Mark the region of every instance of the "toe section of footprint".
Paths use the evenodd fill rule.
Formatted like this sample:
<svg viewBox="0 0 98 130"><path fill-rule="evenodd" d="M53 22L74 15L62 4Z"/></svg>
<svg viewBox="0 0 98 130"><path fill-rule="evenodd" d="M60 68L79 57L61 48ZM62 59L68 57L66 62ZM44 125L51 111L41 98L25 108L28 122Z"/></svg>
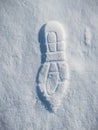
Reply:
<svg viewBox="0 0 98 130"><path fill-rule="evenodd" d="M47 42L50 43L56 43L57 39L56 34L56 32L52 31L54 32L47 32Z"/></svg>
<svg viewBox="0 0 98 130"><path fill-rule="evenodd" d="M55 21L51 21L47 23L45 27L45 35L48 42L55 42L55 39L58 43L60 41L64 41L65 39L65 32L62 26L59 22ZM56 37L55 35L56 33ZM48 36L48 37L47 38L47 36Z"/></svg>

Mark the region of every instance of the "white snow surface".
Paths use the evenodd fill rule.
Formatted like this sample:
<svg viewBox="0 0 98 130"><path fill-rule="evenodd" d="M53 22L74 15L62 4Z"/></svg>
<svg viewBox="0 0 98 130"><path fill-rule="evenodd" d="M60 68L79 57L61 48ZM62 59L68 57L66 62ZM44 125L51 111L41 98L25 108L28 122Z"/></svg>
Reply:
<svg viewBox="0 0 98 130"><path fill-rule="evenodd" d="M0 0L0 130L98 130L98 0ZM37 95L36 88L36 81L38 70L41 64L41 52L39 39L43 42L43 35L40 30L42 29L44 24L52 20L56 20L62 24L67 35L66 38L66 49L67 61L69 66L70 76L70 82L69 87L67 93L62 100L62 104L61 104L56 112L51 112L42 104ZM39 38L39 33L41 36Z"/></svg>

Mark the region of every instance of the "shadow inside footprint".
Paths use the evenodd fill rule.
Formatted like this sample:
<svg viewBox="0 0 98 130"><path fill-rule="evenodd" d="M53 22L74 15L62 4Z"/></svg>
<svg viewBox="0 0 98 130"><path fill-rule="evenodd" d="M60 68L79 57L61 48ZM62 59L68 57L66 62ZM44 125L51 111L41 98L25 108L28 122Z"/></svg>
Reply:
<svg viewBox="0 0 98 130"><path fill-rule="evenodd" d="M44 32L45 24L44 24L39 31L38 38L39 44L40 42L40 46L41 56L42 54L41 58L41 62L42 64L46 61L46 57L45 54L47 50L46 48L45 39L45 33Z"/></svg>
<svg viewBox="0 0 98 130"><path fill-rule="evenodd" d="M45 23L40 30L39 32L38 39L38 40L40 44L41 58L41 64L44 64L46 60L46 58L45 54L47 50L46 48L45 39L45 31L44 33ZM38 85L36 88L36 92L38 96L38 97L42 104L46 109L47 110L50 112L52 112L52 107L50 103L46 98L44 95L43 91L42 93L39 87ZM40 67L37 74L36 79L37 85L39 83L38 80L39 74L41 70L41 67Z"/></svg>
<svg viewBox="0 0 98 130"><path fill-rule="evenodd" d="M43 91L42 93L40 89L37 85L36 90L37 94L42 104L42 106L43 104L47 111L48 110L49 112L53 112L50 102L46 99L46 96L45 98Z"/></svg>

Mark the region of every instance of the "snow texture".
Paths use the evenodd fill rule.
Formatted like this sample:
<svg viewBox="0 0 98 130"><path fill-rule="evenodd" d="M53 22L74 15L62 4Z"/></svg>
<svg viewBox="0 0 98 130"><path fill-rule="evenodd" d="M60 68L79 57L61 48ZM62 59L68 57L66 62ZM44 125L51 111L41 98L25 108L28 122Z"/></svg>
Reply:
<svg viewBox="0 0 98 130"><path fill-rule="evenodd" d="M0 130L98 130L98 0L0 0ZM46 56L47 50L45 42L44 34L45 24L49 21L58 21L62 26L65 33L64 41L61 46L62 34L58 40L58 53L65 50L65 58L67 57L66 63L68 63L70 77L69 82L70 82L67 88L66 94L64 94L61 103L56 111L53 111L52 100L50 101L44 93L44 91L40 91L40 87L37 87L38 83L38 71L42 76L39 82L43 87L42 80L44 84L45 79L44 77L48 67L50 72L55 72L56 72L60 64L51 64L52 67L49 68L48 61L46 64ZM48 81L51 86L48 86L48 93L53 93L56 87L51 84L56 84L51 77L55 78L55 81L58 79L56 73L55 73L55 77L50 73L48 76ZM50 53L54 53L56 50L54 33L49 35L49 49ZM65 70L65 64L60 67L61 74L59 78L64 79L61 77L65 76L65 71L62 72L62 68L63 66ZM41 65L44 66L45 71L41 72L39 69ZM55 29L53 25L52 27L49 27L50 30ZM59 94L61 90L58 85ZM63 54L57 54L61 56Z"/></svg>

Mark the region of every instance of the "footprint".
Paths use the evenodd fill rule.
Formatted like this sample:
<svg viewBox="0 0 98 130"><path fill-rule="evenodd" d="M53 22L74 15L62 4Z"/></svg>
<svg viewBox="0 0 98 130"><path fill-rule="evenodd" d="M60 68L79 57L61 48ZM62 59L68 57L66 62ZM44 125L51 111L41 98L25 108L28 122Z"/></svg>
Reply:
<svg viewBox="0 0 98 130"><path fill-rule="evenodd" d="M37 93L39 98L42 102L45 107L49 110L55 111L60 105L62 101L64 95L65 95L67 88L69 80L69 72L68 68L67 59L65 53L65 33L63 28L61 24L55 21L51 21L45 25L44 28L44 34L46 50L44 54L42 54L42 57L45 57L45 59L40 68L38 72L37 81ZM41 44L43 44L42 42Z"/></svg>

